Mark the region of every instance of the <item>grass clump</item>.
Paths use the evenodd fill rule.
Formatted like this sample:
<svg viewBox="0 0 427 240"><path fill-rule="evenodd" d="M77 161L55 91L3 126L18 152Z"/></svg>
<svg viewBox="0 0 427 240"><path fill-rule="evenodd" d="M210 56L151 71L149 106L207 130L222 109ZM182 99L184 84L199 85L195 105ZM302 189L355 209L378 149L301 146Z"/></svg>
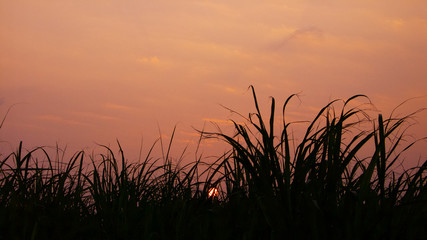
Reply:
<svg viewBox="0 0 427 240"><path fill-rule="evenodd" d="M394 166L401 161L401 154L412 146L414 142L404 146L404 124L414 113L402 118L389 117L385 119L380 115L373 121L365 110L353 105L355 101L368 98L362 95L356 95L341 103L341 107L337 109L338 101L334 101L323 107L308 125L300 141L295 140L291 127L297 123L287 122L285 113L288 105L295 95L290 96L283 105L281 115L281 129L277 131L275 98L271 102L269 119L263 118L254 89L252 89L256 112L244 118L244 123L234 122L234 134L201 131L201 137L223 139L230 147L230 151L221 156L214 163L206 164L200 156L185 166L177 166L169 153L173 137L169 143L166 154L156 160L151 155L155 142L144 160L129 164L119 143L118 154L104 145L106 153L94 157L78 151L68 162L52 158L44 148L38 148L24 153L21 142L16 152L7 155L0 163L0 236L9 239L212 239L420 239L427 234L424 225L427 214L426 174L427 162L398 174ZM215 198L209 197L209 190L213 187L219 188L219 196ZM366 123L371 126L370 130L360 126Z"/></svg>
<svg viewBox="0 0 427 240"><path fill-rule="evenodd" d="M222 133L211 133L211 137L219 137L228 143L233 149L223 164L229 202L247 199L256 204L263 217L272 237L289 237L293 239L309 238L314 239L359 239L374 238L395 239L410 236L425 236L422 224L425 220L426 188L426 162L419 167L407 171L399 176L392 171L392 167L399 159L401 153L409 148L413 143L405 147L401 152L397 152L403 141L403 132L397 132L412 114L403 118L383 120L381 113L374 123L374 129L356 131L358 126L366 122L372 122L367 113L358 107L352 107L350 103L366 96L356 95L343 102L342 107L339 111L333 106L338 101L333 101L323 108L309 124L301 141L297 143L291 140L290 129L291 123L286 122L285 111L288 103L295 95L288 98L282 108L283 127L280 133L275 136L275 98L272 99L268 122L262 117L254 89L252 88L256 112L248 115L245 125L233 121L235 134L230 136ZM372 154L368 157L359 160L358 155L371 143Z"/></svg>

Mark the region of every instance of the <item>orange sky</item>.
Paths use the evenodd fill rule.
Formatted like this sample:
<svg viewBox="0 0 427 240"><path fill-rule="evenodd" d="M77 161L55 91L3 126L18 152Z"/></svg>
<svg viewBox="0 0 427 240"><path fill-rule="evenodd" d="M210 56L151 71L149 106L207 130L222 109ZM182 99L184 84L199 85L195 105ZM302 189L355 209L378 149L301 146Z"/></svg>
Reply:
<svg viewBox="0 0 427 240"><path fill-rule="evenodd" d="M229 1L165 0L151 1L123 0L57 1L1 0L0 8L0 116L4 115L10 105L15 104L0 132L1 149L14 150L21 139L28 146L53 145L57 142L72 149L91 148L97 143L113 145L117 137L128 152L137 153L143 135L145 148L158 137L158 124L165 135L169 135L177 123L176 143L173 149L178 156L186 141L196 139L193 127L200 129L211 120L226 120L233 117L221 104L245 114L253 110L249 85L253 84L265 109L271 95L281 101L291 94L301 92L302 103L296 102L290 116L300 120L310 120L316 111L331 99L349 97L355 94L367 94L379 110L388 115L393 107L410 97L422 97L409 102L400 112L407 113L427 106L427 11L424 0L399 1L395 0L323 1L278 0L264 1L241 0ZM411 133L416 138L427 136L427 113L421 113ZM415 155L426 158L425 141L415 149ZM227 126L227 122L220 122L220 126Z"/></svg>

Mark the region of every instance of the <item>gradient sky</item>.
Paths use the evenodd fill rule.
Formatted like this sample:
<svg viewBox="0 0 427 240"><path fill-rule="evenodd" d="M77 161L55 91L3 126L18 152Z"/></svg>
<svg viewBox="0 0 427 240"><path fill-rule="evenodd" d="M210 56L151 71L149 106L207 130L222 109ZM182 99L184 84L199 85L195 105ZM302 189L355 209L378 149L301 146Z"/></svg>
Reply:
<svg viewBox="0 0 427 240"><path fill-rule="evenodd" d="M117 137L128 152L137 154L142 136L146 148L159 136L158 125L166 138L177 124L176 143L173 150L177 155L188 142L194 142L198 137L193 128L200 129L212 121L227 129L227 119L235 116L219 105L224 105L244 114L254 110L248 85L254 85L262 105L268 110L269 95L281 102L292 93L300 93L301 102L295 101L289 117L296 120L310 120L316 111L332 99L349 97L355 94L366 94L384 115L388 115L395 106L409 98L420 97L411 101L397 112L404 114L427 106L427 10L424 0L363 0L353 1L331 0L322 1L280 0L255 1L251 0L219 0L213 1L165 0L149 1L141 0L39 1L25 0L0 0L0 117L14 104L0 133L1 149L14 150L21 139L27 147L59 144L74 149L91 148L97 143L113 146ZM416 138L427 136L427 114L420 113L410 133ZM426 143L422 142L415 150L416 156L426 159Z"/></svg>

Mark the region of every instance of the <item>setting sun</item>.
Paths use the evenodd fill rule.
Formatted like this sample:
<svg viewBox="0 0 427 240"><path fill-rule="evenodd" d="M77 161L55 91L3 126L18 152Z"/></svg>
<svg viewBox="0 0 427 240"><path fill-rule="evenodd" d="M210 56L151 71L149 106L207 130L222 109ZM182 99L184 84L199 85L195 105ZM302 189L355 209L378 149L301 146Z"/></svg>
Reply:
<svg viewBox="0 0 427 240"><path fill-rule="evenodd" d="M217 197L219 193L218 194L218 189L216 188L210 188L208 192L208 197L211 198L215 198Z"/></svg>

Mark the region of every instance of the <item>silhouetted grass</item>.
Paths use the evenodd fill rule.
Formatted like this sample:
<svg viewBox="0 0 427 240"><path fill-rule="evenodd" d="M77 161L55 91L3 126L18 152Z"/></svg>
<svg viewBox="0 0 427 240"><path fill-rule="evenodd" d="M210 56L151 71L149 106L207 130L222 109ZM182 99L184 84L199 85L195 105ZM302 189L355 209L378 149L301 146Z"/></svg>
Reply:
<svg viewBox="0 0 427 240"><path fill-rule="evenodd" d="M286 107L295 95L288 98L282 108L282 125L279 131L275 130L276 115L275 98L271 102L269 118L263 119L254 89L252 89L256 112L249 114L244 123L233 121L235 133L230 135L220 132L201 132L201 138L220 138L230 146L230 151L220 157L213 163L205 163L201 156L184 166L177 165L182 159L171 159L169 152L173 140L174 130L166 152L161 158L152 158L151 153L157 143L153 144L146 157L139 162L129 163L119 143L117 153L104 145L105 153L92 157L81 150L65 162L50 156L44 147L25 152L21 142L15 152L5 156L0 162L0 237L4 239L284 239L423 239L426 234L427 211L426 176L427 160L422 165L399 174L395 172L393 166L400 161L401 153L411 147L415 142L403 145L404 123L416 113L400 118L378 116L373 121L364 110L354 106L353 102L367 97L359 94L343 102L338 110L335 100L323 108L308 125L301 141L295 140L291 130L293 124L286 121ZM215 198L207 196L211 187L219 187L220 195ZM372 128L359 130L359 125L370 123Z"/></svg>

